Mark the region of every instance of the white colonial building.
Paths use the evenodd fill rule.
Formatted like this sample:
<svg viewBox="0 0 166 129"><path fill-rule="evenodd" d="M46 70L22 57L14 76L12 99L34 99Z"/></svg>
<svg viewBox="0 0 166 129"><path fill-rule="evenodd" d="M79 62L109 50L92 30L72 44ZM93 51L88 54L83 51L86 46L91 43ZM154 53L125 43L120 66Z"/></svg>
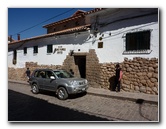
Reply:
<svg viewBox="0 0 166 129"><path fill-rule="evenodd" d="M57 66L66 70L73 69L76 76L87 78L91 85L95 87L112 88L112 78L114 75L114 67L117 62L120 63L124 73L122 88L126 91L142 92L154 94L158 94L158 69L159 47L159 33L158 8L106 8L108 9L98 8L87 12L79 10L72 16L66 19L43 26L47 29L47 34L22 40L18 40L8 43L8 56L9 78L14 79L15 75L11 75L10 71L23 69L24 71L27 66L31 69L42 66L45 67ZM22 75L17 74L17 78L23 79Z"/></svg>

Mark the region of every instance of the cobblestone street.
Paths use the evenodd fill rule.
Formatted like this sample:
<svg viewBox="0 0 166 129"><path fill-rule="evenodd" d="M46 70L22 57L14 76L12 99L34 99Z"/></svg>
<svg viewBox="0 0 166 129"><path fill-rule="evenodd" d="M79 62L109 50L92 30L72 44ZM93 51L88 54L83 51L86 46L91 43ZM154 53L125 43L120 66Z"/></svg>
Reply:
<svg viewBox="0 0 166 129"><path fill-rule="evenodd" d="M145 122L150 121L157 122L159 118L158 117L158 105L156 104L145 103L139 104L133 101L125 100L118 99L98 96L88 94L84 94L73 96L72 96L68 99L64 101L57 99L57 98L54 93L46 92L41 92L40 94L34 95L31 91L31 90L30 86L22 84L8 82L9 86L8 84L9 91L14 91L30 96L39 100L44 100L49 103L53 105L60 106L66 108L71 109L75 111L89 115L94 116L96 116L88 120L91 121L106 121L108 120L113 121L111 120L118 121L132 121L137 122L143 121ZM19 103L20 99L24 99L25 98L20 98L19 100L15 100L15 102L19 104ZM82 121L87 121L85 116L84 118L86 119L79 119ZM67 118L62 121L67 121L68 116L65 117ZM11 105L9 99L9 106ZM12 115L11 110L9 113L11 113L10 115ZM33 115L32 117L31 115L32 119L33 121ZM11 117L13 116L8 116Z"/></svg>

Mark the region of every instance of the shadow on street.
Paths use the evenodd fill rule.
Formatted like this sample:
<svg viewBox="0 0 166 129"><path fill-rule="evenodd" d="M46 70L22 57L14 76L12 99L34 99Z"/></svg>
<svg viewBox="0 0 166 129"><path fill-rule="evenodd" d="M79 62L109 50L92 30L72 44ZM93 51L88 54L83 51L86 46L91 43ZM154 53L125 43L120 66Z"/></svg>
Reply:
<svg viewBox="0 0 166 129"><path fill-rule="evenodd" d="M102 118L92 115L90 115L73 110L68 108L52 104L51 104L46 101L39 99L23 94L10 90L8 90L8 121L56 121L54 122L62 121L85 121L109 121L106 119Z"/></svg>
<svg viewBox="0 0 166 129"><path fill-rule="evenodd" d="M69 99L76 99L84 96L88 93L87 92L83 92L83 93L74 94L70 94L68 98ZM58 97L57 96L55 93L55 92L48 91L40 90L40 93L38 94L42 94L54 97ZM31 90L31 92L32 92L32 91Z"/></svg>

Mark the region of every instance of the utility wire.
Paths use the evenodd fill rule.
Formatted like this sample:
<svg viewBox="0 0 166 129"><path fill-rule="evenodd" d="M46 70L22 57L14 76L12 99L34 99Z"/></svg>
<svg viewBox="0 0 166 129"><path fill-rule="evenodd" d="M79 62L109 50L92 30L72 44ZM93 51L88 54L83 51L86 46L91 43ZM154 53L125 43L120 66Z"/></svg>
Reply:
<svg viewBox="0 0 166 129"><path fill-rule="evenodd" d="M13 36L17 35L18 34L22 33L35 27L41 24L53 19L60 16L65 14L75 9L76 8L73 8L69 10L57 15L46 20L37 24L30 27L26 29L12 35Z"/></svg>

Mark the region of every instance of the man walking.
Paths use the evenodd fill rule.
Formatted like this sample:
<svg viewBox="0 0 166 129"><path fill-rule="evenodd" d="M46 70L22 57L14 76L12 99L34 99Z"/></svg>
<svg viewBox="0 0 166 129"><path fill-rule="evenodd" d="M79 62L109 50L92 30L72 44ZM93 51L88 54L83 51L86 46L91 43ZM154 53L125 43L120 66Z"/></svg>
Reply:
<svg viewBox="0 0 166 129"><path fill-rule="evenodd" d="M29 69L30 68L27 68L26 73L28 80L29 82L30 77L30 73L31 73Z"/></svg>
<svg viewBox="0 0 166 129"><path fill-rule="evenodd" d="M120 92L120 82L122 78L122 74L123 74L119 64L120 63L116 64L116 71L115 69L116 73L115 80L115 86L114 91L117 90L115 91Z"/></svg>

